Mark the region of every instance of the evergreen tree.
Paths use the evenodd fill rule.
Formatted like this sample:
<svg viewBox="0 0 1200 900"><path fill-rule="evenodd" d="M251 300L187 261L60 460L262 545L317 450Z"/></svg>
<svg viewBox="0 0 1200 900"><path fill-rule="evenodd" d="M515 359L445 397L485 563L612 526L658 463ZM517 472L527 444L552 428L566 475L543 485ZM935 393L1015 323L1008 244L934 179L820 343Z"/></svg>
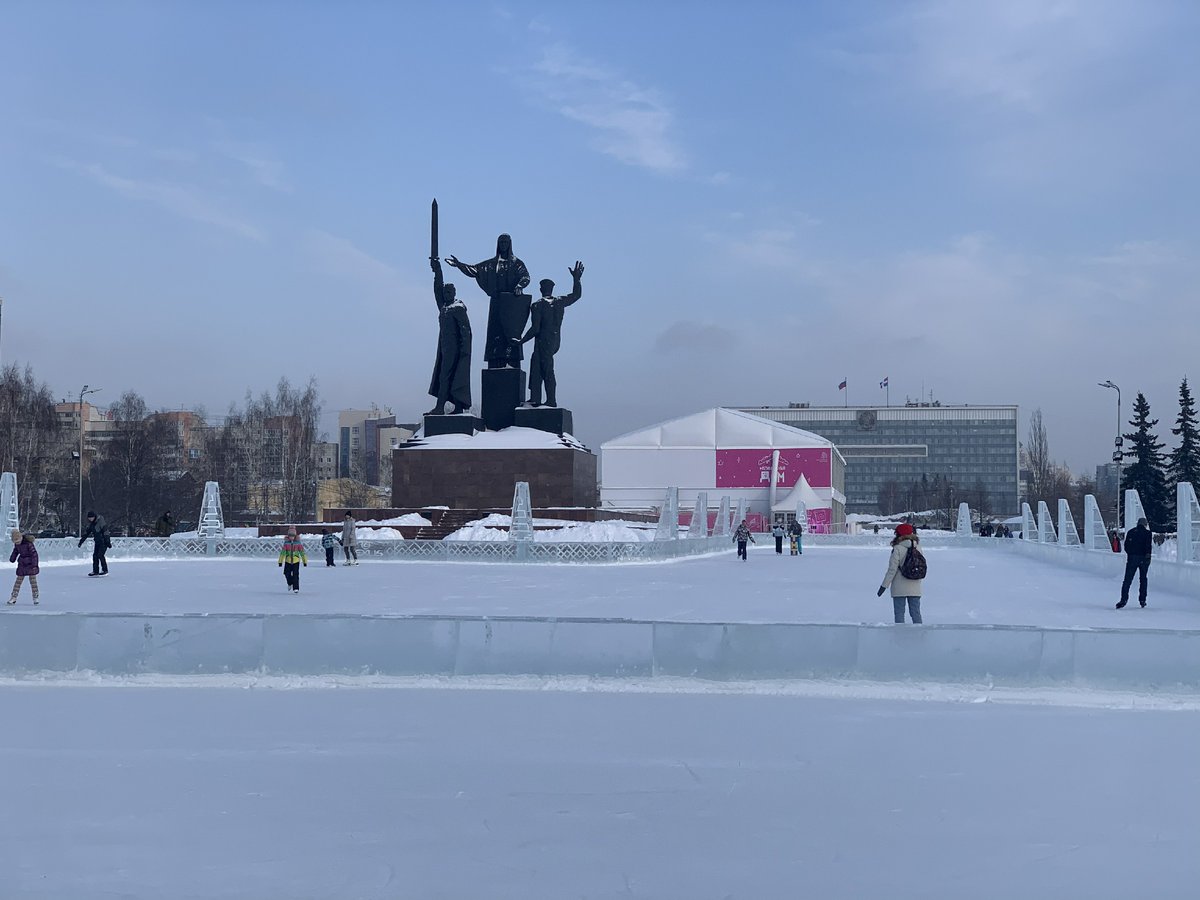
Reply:
<svg viewBox="0 0 1200 900"><path fill-rule="evenodd" d="M1171 516L1171 500L1166 481L1165 470L1166 455L1163 451L1165 447L1151 430L1159 421L1150 417L1150 406L1143 394L1139 391L1134 404L1134 415L1129 424L1136 430L1123 436L1131 447L1123 453L1128 466L1122 472L1122 490L1131 489L1137 490L1152 530L1165 530L1169 524ZM1131 529L1137 522L1126 522L1125 526Z"/></svg>
<svg viewBox="0 0 1200 900"><path fill-rule="evenodd" d="M1186 377L1181 382L1179 394L1180 411L1176 421L1177 426L1170 431L1179 438L1179 446L1171 452L1169 472L1174 482L1189 482L1200 489L1200 425L1197 421L1194 401Z"/></svg>

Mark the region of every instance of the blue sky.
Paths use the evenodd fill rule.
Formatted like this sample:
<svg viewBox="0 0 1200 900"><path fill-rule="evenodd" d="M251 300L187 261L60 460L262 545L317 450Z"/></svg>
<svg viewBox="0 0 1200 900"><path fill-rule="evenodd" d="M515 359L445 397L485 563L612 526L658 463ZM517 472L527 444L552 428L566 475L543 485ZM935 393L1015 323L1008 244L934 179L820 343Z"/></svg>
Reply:
<svg viewBox="0 0 1200 900"><path fill-rule="evenodd" d="M837 382L849 378L851 403L883 401L877 382L888 375L894 403L930 387L941 401L1042 407L1054 455L1083 470L1107 458L1114 400L1096 381L1144 391L1165 423L1175 416L1177 384L1196 358L1198 117L1200 7L1187 3L1058 2L646 3L6 3L0 74L0 296L4 297L3 360L27 362L64 397L85 382L105 388L101 403L135 388L155 407L205 406L212 413L278 379L317 376L327 409L389 404L404 419L423 411L437 332L427 259L429 199L440 199L442 253L479 261L506 230L533 275L566 283L574 259L585 262L584 299L568 312L559 364L560 402L574 409L579 434L587 443L714 404L841 403ZM454 272L478 333L486 323L486 297Z"/></svg>

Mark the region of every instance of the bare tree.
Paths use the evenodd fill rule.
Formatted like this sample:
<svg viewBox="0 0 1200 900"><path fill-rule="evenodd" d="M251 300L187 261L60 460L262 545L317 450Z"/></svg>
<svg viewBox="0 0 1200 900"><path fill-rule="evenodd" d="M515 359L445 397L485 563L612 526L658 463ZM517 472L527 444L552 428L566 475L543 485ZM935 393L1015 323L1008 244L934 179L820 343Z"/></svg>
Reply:
<svg viewBox="0 0 1200 900"><path fill-rule="evenodd" d="M1038 500L1051 500L1052 488L1056 475L1055 471L1056 467L1050 456L1048 437L1040 407L1031 414L1026 450L1026 456L1030 473L1027 501L1036 510Z"/></svg>
<svg viewBox="0 0 1200 900"><path fill-rule="evenodd" d="M45 523L57 497L61 502L71 462L69 447L59 440L61 432L53 398L47 385L36 381L31 368L27 367L22 372L13 364L0 370L0 471L13 471L17 477L20 502L19 516L23 527L34 528Z"/></svg>

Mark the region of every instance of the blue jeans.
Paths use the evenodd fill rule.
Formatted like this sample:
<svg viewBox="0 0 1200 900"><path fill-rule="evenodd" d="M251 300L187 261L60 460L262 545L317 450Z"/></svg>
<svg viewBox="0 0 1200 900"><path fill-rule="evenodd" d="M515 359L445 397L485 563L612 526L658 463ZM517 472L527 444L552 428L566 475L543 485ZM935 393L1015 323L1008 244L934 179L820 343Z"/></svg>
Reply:
<svg viewBox="0 0 1200 900"><path fill-rule="evenodd" d="M894 620L896 624L905 624L905 606L906 600L911 619L914 624L922 624L922 619L920 605L920 596L897 596L892 598L894 609Z"/></svg>

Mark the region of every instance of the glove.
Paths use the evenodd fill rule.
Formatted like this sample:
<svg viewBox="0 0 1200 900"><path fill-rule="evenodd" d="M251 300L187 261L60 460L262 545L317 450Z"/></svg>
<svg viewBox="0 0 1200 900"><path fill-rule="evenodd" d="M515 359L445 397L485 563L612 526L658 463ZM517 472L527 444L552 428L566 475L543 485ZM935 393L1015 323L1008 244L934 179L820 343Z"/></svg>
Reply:
<svg viewBox="0 0 1200 900"><path fill-rule="evenodd" d="M877 593L877 597L879 597L883 595L886 589L886 586L882 586L878 588Z"/></svg>
<svg viewBox="0 0 1200 900"><path fill-rule="evenodd" d="M305 563L307 562L303 563L303 567L307 567L307 563Z"/></svg>
<svg viewBox="0 0 1200 900"><path fill-rule="evenodd" d="M82 547L83 543L82 539L78 544L77 546L80 548Z"/></svg>
<svg viewBox="0 0 1200 900"><path fill-rule="evenodd" d="M284 564L280 563L279 562L278 567L282 567L282 565Z"/></svg>

